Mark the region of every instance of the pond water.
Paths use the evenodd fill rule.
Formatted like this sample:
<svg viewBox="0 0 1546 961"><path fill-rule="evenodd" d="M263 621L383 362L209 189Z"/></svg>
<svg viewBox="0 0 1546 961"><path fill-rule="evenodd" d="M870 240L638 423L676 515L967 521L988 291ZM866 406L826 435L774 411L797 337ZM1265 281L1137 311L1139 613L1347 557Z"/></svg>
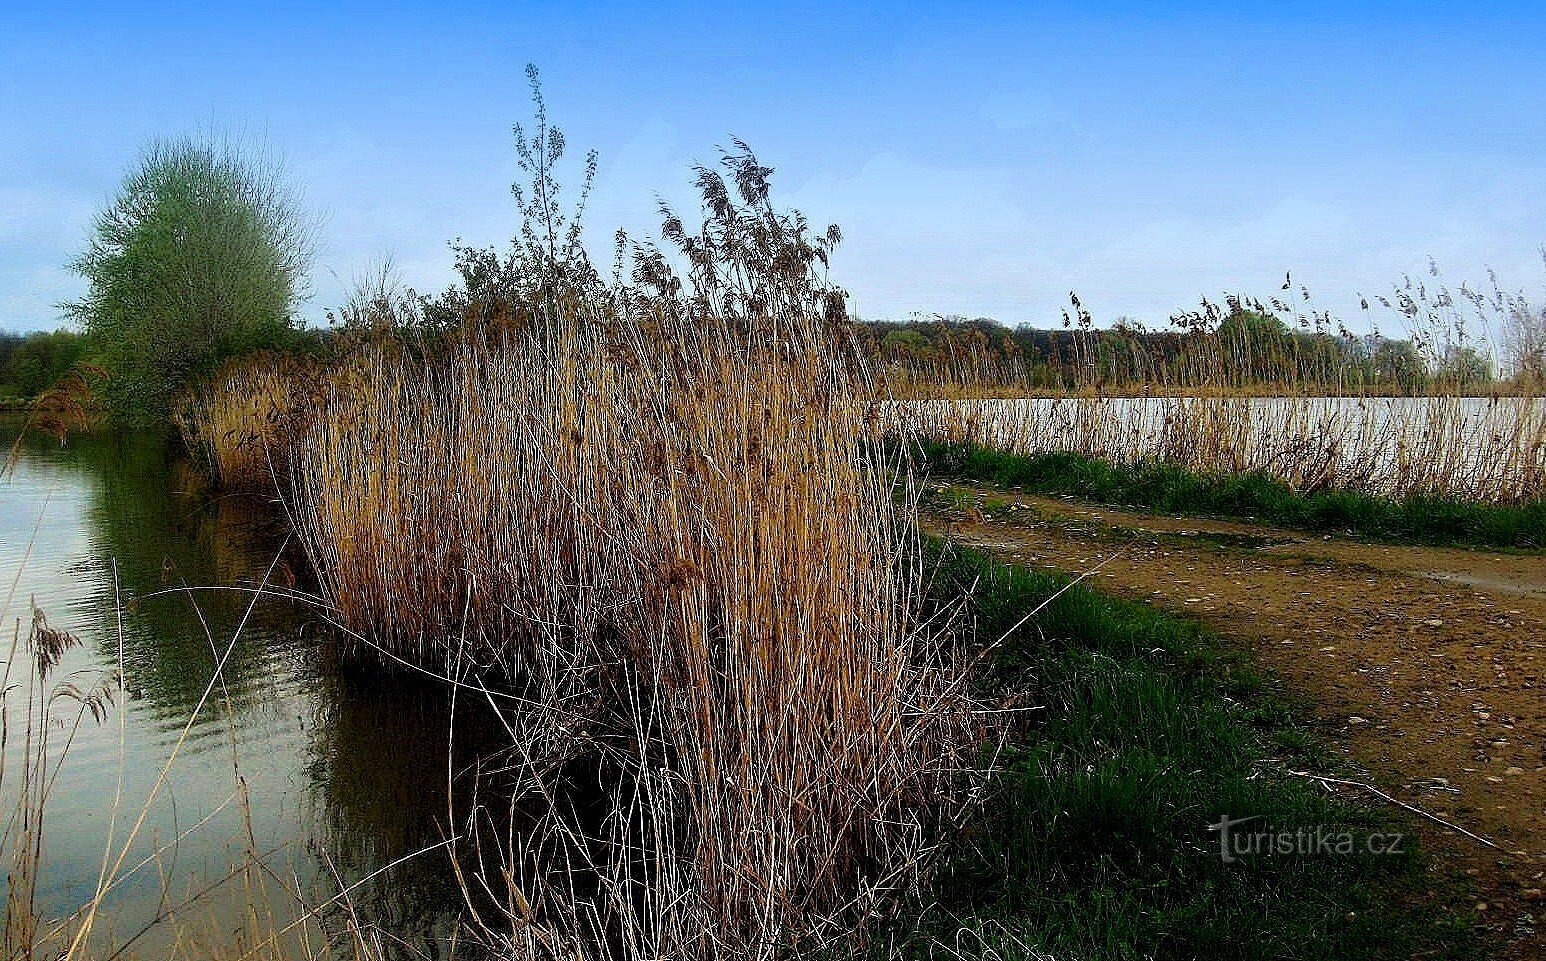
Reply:
<svg viewBox="0 0 1546 961"><path fill-rule="evenodd" d="M448 697L437 686L340 666L315 611L295 602L237 590L177 591L179 587L252 587L272 565L274 582L292 584L298 560L284 558L272 505L206 494L200 476L166 443L144 435L74 435L64 447L48 437L24 439L14 471L0 482L0 592L8 651L13 637L27 638L34 603L51 624L80 638L44 683L46 690L108 688L121 663L125 697L100 722L86 712L63 759L46 805L37 912L46 918L66 914L93 897L110 834L121 844L144 808L147 817L123 863L126 870L158 850L160 855L115 888L106 903L118 941L186 895L224 877L252 845L277 874L314 902L446 836ZM441 850L389 869L354 892L351 900L368 919L412 940L441 929L460 900ZM0 816L9 817L16 804L28 713L25 656L17 652L5 701L8 734L0 783ZM217 928L245 897L232 881L201 902ZM67 697L54 702L51 744L63 743L79 710ZM281 918L294 913L293 901L276 882L265 893ZM0 443L9 451L19 424L0 420ZM245 785L250 830L237 788ZM229 647L218 684L214 667Z"/></svg>

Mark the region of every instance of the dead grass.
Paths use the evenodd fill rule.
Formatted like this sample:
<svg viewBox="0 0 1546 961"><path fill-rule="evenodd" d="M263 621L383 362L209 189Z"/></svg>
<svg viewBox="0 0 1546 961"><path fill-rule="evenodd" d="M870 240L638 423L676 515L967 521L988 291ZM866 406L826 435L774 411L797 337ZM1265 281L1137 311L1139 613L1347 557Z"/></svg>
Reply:
<svg viewBox="0 0 1546 961"><path fill-rule="evenodd" d="M173 417L188 449L200 455L218 483L229 490L268 492L274 489L276 477L284 475L285 438L290 433L309 379L317 373L313 362L283 354L261 353L228 361L211 378L196 385L179 403Z"/></svg>
<svg viewBox="0 0 1546 961"><path fill-rule="evenodd" d="M960 752L967 744L959 669L912 617L921 574L908 516L913 500L873 445L868 408L832 347L818 341L751 349L729 328L690 334L567 318L465 338L436 362L377 352L343 367L292 453L293 518L338 617L370 647L438 670L495 672L522 700L507 712L526 804L539 797L547 810L524 839L492 838L469 811L468 832L506 863L511 886L478 930L505 953L546 953L560 944L594 956L606 944L621 957L767 956L838 934L918 881L939 809L953 805ZM553 771L580 762L607 771L610 814L590 838L572 821ZM554 863L574 865L585 881L545 890Z"/></svg>
<svg viewBox="0 0 1546 961"><path fill-rule="evenodd" d="M965 755L977 743L961 665L939 626L917 622L923 578L911 485L881 453L868 380L833 311L842 299L820 274L835 232L813 238L797 215L776 214L766 203L767 173L746 153L726 157L728 178L700 169L707 223L694 233L669 214L666 229L693 270L682 278L652 246L635 247L631 284L571 283L528 291L496 312L480 303L460 331L423 350L387 336L337 362L308 397L308 416L287 437L286 507L336 617L357 650L440 674L499 709L512 742L500 801L454 813L472 933L501 956L778 957L849 937L923 882L940 822L963 803ZM231 421L251 424L254 405L238 397ZM576 798L575 781L594 783L600 796ZM225 387L263 392L262 375Z"/></svg>
<svg viewBox="0 0 1546 961"><path fill-rule="evenodd" d="M1122 464L1160 462L1211 475L1263 472L1301 491L1344 489L1390 497L1430 494L1496 504L1529 503L1546 495L1546 402L1533 395L1473 398L1450 395L1407 398L1233 397L1204 394L1190 397L1125 397L1081 396L1050 399L932 401L890 405L896 430L932 439L972 443L1023 455L1066 450Z"/></svg>

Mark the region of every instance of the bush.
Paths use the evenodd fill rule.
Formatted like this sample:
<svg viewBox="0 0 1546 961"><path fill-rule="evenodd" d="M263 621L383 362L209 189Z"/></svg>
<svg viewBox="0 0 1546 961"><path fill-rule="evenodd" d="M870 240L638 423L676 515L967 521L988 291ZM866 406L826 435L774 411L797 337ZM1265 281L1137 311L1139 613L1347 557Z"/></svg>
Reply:
<svg viewBox="0 0 1546 961"><path fill-rule="evenodd" d="M65 307L83 326L98 357L111 375L102 388L109 413L122 423L164 422L176 395L191 378L211 372L223 359L255 348L279 346L289 335L311 253L310 230L275 166L246 158L235 147L182 140L154 144L125 180L114 200L99 214L88 248L71 266L90 283L86 297Z"/></svg>

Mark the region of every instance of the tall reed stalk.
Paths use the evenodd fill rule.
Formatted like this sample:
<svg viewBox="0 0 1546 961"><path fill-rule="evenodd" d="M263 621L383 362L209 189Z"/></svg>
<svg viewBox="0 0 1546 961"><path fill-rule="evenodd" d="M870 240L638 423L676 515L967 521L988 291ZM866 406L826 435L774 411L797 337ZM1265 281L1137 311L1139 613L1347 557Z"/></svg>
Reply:
<svg viewBox="0 0 1546 961"><path fill-rule="evenodd" d="M960 666L937 628L918 623L922 574L911 486L883 456L862 362L846 345L839 292L821 274L836 231L813 239L799 216L775 213L767 202L768 170L741 151L724 158L729 177L699 169L707 221L691 233L669 212L665 229L692 270L683 278L653 246L634 247L632 283L543 285L495 313L480 303L459 332L427 353L392 341L339 362L310 399L307 421L289 440L286 504L327 598L359 648L446 674L500 706L511 733L511 807L458 812L476 864L499 863L467 880L474 930L503 956L778 957L843 937L921 882L938 819L960 802L959 768L973 738ZM599 785L600 801L575 798L576 779Z"/></svg>

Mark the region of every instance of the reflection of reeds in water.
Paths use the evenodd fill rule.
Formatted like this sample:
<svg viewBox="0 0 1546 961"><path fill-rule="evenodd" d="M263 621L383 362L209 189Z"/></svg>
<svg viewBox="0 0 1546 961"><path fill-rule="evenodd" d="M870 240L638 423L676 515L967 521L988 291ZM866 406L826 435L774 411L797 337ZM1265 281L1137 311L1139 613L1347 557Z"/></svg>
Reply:
<svg viewBox="0 0 1546 961"><path fill-rule="evenodd" d="M175 762L202 710L219 710L218 678L212 679L146 798L125 797L121 779L115 791L110 779L100 787L110 827L90 896L70 910L45 914L40 907L39 884L49 863L49 835L65 826L49 823L52 792L82 727L121 717L126 693L118 672L54 676L68 651L82 643L74 635L51 627L42 611L34 608L30 630L24 635L17 624L0 680L0 740L7 748L0 760L0 788L10 805L0 837L0 851L7 861L4 933L5 956L16 961L82 961L89 958L271 961L324 958L381 958L381 945L357 924L351 887L320 901L274 871L268 860L274 852L260 850L252 834L252 816L232 731L232 792L205 816L173 837L153 836L146 828L148 815L168 785ZM189 891L178 890L168 869L180 844L210 827L213 819L228 808L239 816L245 839L224 875L201 879ZM160 891L153 916L125 930L114 912L120 890L157 878ZM226 650L240 641L239 630ZM229 724L232 706L224 704Z"/></svg>
<svg viewBox="0 0 1546 961"><path fill-rule="evenodd" d="M446 839L448 811L465 811L475 801L480 759L499 761L502 730L484 703L463 698L453 716L446 684L413 673L342 669L321 672L317 680L326 690L307 726L315 766L308 772L319 829L312 847L326 858L332 872L348 884L365 877L380 866L408 857L378 883L363 886L354 895L354 911L374 928L419 946L453 934L462 896L446 856L410 857Z"/></svg>
<svg viewBox="0 0 1546 961"><path fill-rule="evenodd" d="M95 658L121 664L125 679L70 665L87 656L76 636L57 629L36 609L30 631L17 630L2 682L6 755L0 773L8 831L0 848L7 860L7 958L287 958L377 956L356 923L357 910L412 935L423 928L396 924L398 899L376 898L382 879L365 880L380 862L336 862L337 890L365 881L333 901L326 878L304 884L291 875L291 851L259 848L246 828L255 816L262 834L266 797L249 802L233 725L276 705L269 632L272 600L257 601L251 589L287 594L284 561L260 535L276 518L253 498L189 499L183 492L201 487L200 478L152 438L76 433L64 452L49 450L49 462L92 473L88 504L93 553L115 557L111 572L93 572L91 633L101 637ZM122 760L140 756L136 728L148 721L176 741L147 795L126 786L147 776L130 773L120 789L97 749L110 731L87 736L84 728L123 721L130 699L137 713ZM96 792L92 832L113 825L101 851L101 888L77 903L58 903L71 887L96 889L98 865L74 833L68 809L82 802L81 790ZM178 756L218 748L221 738L231 738L230 784L201 779L199 762L176 765ZM206 818L191 826L164 817L172 787L209 805ZM18 443L52 449L56 442L29 429ZM431 904L443 911L455 884L445 878ZM25 583L26 566L41 561L28 549L20 558L15 581ZM181 585L203 588L212 581L241 587L183 592ZM231 851L190 868L210 849ZM444 744L444 727L423 737ZM416 838L431 846L441 839L421 832ZM318 857L334 867L330 845Z"/></svg>

